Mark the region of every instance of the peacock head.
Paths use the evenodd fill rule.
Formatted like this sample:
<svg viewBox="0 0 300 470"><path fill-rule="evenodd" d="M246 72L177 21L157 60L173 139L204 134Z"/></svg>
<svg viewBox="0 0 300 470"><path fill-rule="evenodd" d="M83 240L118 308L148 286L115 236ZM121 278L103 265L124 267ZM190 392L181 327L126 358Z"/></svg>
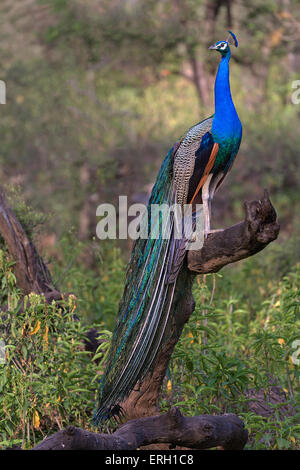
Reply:
<svg viewBox="0 0 300 470"><path fill-rule="evenodd" d="M225 56L230 55L230 45L235 45L233 46L238 47L238 42L236 36L230 31L228 31L229 35L227 39L225 40L216 42L216 43L209 47L210 50L216 50L220 52L222 56Z"/></svg>

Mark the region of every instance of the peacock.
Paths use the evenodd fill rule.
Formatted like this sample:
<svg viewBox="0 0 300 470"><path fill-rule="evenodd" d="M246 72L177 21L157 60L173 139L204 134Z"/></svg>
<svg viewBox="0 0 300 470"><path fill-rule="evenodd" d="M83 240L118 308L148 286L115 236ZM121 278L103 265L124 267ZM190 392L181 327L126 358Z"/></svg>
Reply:
<svg viewBox="0 0 300 470"><path fill-rule="evenodd" d="M105 420L122 414L122 403L136 385L154 366L157 353L164 340L175 304L183 293L184 286L177 286L178 277L184 263L188 238L183 236L181 240L174 237L175 217L162 234L161 225L161 218L149 215L146 222L153 225L153 219L158 228L155 236L139 238L135 241L127 270L125 288L119 307L117 322L113 335L105 371L100 382L97 409L94 414L93 422L97 427ZM218 51L221 57L215 81L215 113L189 129L169 151L162 164L148 202L148 210L154 205L178 204L182 207L188 205L193 208L202 203L204 220L204 235L209 235L210 228L211 200L230 169L238 152L242 136L242 126L232 100L229 78L230 45L238 46L237 38L230 30L227 39L214 44L208 49Z"/></svg>

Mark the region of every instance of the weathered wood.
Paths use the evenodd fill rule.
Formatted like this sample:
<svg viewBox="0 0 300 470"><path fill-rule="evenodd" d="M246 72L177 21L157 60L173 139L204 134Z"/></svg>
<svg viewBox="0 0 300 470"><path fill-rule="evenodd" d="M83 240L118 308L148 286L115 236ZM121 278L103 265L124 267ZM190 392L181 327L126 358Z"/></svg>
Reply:
<svg viewBox="0 0 300 470"><path fill-rule="evenodd" d="M38 253L34 244L29 238L20 222L12 210L8 205L3 188L0 185L0 234L5 242L11 259L15 262L14 269L18 287L22 289L24 296L33 292L40 295L44 295L46 302L51 303L53 300L58 301L67 298L69 294L62 294L54 285L51 274L42 258ZM87 336L85 342L85 349L94 353L100 343L97 339L97 331L93 328L87 332ZM1 306L2 310L6 310L6 306ZM20 311L24 308L22 304ZM27 306L31 303L28 300Z"/></svg>
<svg viewBox="0 0 300 470"><path fill-rule="evenodd" d="M173 408L166 414L129 421L112 434L97 434L75 427L69 427L46 438L32 450L133 450L153 443L168 443L173 448L181 446L193 449L206 449L214 447L220 447L227 450L236 450L243 449L248 439L248 434L243 423L237 416L230 414L215 416L208 416L204 415L192 417L183 417L177 408Z"/></svg>
<svg viewBox="0 0 300 470"><path fill-rule="evenodd" d="M268 193L265 189L263 198L258 201L254 201L250 203L245 203L245 220L242 222L222 231L209 234L201 251L188 251L188 268L193 272L201 274L216 272L226 265L240 260L249 257L265 248L268 244L276 239L278 235L280 227L276 220L276 213L270 201Z"/></svg>
<svg viewBox="0 0 300 470"><path fill-rule="evenodd" d="M15 261L14 272L16 276L18 287L20 287L25 295L33 292L39 294L44 294L48 301L57 300L61 298L61 294L54 286L48 269L42 259L38 254L33 242L29 239L24 229L14 213L7 204L3 189L0 186L0 233L6 244L11 258Z"/></svg>

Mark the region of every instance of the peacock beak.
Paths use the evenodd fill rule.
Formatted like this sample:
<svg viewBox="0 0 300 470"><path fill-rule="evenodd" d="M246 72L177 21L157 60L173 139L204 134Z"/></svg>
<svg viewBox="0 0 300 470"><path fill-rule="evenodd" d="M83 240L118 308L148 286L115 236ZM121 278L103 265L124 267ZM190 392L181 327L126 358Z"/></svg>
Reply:
<svg viewBox="0 0 300 470"><path fill-rule="evenodd" d="M217 48L216 44L211 45L208 49L211 50L216 50Z"/></svg>

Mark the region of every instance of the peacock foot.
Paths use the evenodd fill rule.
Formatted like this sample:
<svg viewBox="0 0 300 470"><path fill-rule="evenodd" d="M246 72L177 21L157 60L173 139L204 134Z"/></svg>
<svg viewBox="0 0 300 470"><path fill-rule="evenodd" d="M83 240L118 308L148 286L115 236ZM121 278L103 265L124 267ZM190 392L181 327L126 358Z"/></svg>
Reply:
<svg viewBox="0 0 300 470"><path fill-rule="evenodd" d="M221 232L225 230L223 229L214 229L212 230L206 231L204 232L204 236L205 240L207 238L209 234L214 233Z"/></svg>

